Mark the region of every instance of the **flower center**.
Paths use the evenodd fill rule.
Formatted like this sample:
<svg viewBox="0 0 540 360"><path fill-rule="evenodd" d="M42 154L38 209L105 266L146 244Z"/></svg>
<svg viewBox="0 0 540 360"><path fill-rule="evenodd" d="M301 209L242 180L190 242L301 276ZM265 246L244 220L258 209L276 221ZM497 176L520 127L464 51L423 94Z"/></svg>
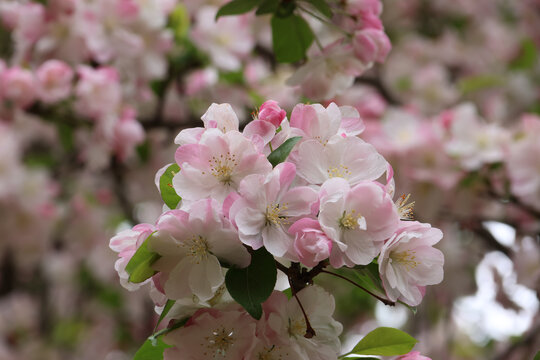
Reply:
<svg viewBox="0 0 540 360"><path fill-rule="evenodd" d="M351 174L351 173L347 166L341 164L339 167L334 167L327 169L327 174L329 178L339 177L341 178L348 179Z"/></svg>
<svg viewBox="0 0 540 360"><path fill-rule="evenodd" d="M273 347L264 347L264 349L257 354L256 360L276 360L272 353L275 349L276 351L276 346L271 346ZM278 354L279 358L279 360L282 360L282 356Z"/></svg>
<svg viewBox="0 0 540 360"><path fill-rule="evenodd" d="M204 338L208 341L207 348L211 350L213 353L212 357L214 358L217 356L226 356L228 350L234 343L236 339L234 335L234 329L230 330L226 329L223 326L212 331L212 335Z"/></svg>
<svg viewBox="0 0 540 360"><path fill-rule="evenodd" d="M392 260L403 266L408 270L409 270L413 269L421 263L417 261L417 259L415 255L415 251L405 251L401 252L395 252L390 255L390 260Z"/></svg>
<svg viewBox="0 0 540 360"><path fill-rule="evenodd" d="M294 319L294 320L289 318L289 322L288 331L290 337L303 337L305 334L307 329L305 320L302 316L302 318Z"/></svg>
<svg viewBox="0 0 540 360"><path fill-rule="evenodd" d="M362 230L367 230L366 220L361 214L357 214L354 209L349 212L344 211L342 216L339 220L339 226L344 229L353 230L358 228Z"/></svg>
<svg viewBox="0 0 540 360"><path fill-rule="evenodd" d="M209 249L207 241L201 236L194 236L182 244L183 247L187 248L187 253L192 259L195 263L199 264L203 260L204 260L208 257Z"/></svg>
<svg viewBox="0 0 540 360"><path fill-rule="evenodd" d="M285 216L280 215L281 210L282 211L287 210L288 206L287 203L281 204L277 203L279 204L272 204L267 206L266 213L266 224L283 225L288 224L289 222L288 218Z"/></svg>
<svg viewBox="0 0 540 360"><path fill-rule="evenodd" d="M232 176L234 170L237 165L236 155L229 152L228 151L225 155L220 153L219 157L213 156L211 160L208 160L210 164L211 174L224 184L230 184Z"/></svg>

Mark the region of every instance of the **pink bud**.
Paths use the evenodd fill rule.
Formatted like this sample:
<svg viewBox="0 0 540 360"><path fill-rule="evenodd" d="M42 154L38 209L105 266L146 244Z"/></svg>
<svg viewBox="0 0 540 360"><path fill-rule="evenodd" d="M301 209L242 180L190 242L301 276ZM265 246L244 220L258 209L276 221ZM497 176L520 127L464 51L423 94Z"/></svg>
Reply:
<svg viewBox="0 0 540 360"><path fill-rule="evenodd" d="M321 261L327 259L330 255L332 248L332 242L322 230L318 221L310 218L302 218L294 223L289 229L289 233L295 235L294 249L301 263L309 267L314 267Z"/></svg>
<svg viewBox="0 0 540 360"><path fill-rule="evenodd" d="M41 101L48 103L53 103L67 98L71 92L71 83L73 78L74 72L68 65L61 61L57 60L49 60L41 65L36 72L36 76L38 81L38 95Z"/></svg>
<svg viewBox="0 0 540 360"><path fill-rule="evenodd" d="M262 104L259 110L259 114L258 119L264 121L269 122L277 128L279 127L282 121L286 116L285 110L281 109L276 101L272 100L268 100Z"/></svg>
<svg viewBox="0 0 540 360"><path fill-rule="evenodd" d="M353 42L354 52L357 58L358 58L365 63L371 63L375 61L380 62L384 61L391 48L391 43L384 31L371 28L358 31L354 34Z"/></svg>

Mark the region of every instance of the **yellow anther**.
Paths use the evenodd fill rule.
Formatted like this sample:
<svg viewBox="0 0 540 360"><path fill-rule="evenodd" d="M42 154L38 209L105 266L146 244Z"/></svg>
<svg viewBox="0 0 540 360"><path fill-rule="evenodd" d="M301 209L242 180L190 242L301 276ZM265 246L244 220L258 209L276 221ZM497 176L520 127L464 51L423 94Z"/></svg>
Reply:
<svg viewBox="0 0 540 360"><path fill-rule="evenodd" d="M403 266L408 270L410 270L414 268L420 264L421 263L417 261L417 259L415 255L415 251L405 251L401 252L395 252L390 255L391 260L398 263Z"/></svg>
<svg viewBox="0 0 540 360"><path fill-rule="evenodd" d="M413 213L415 203L414 201L409 203L407 203L411 195L409 194L404 194L395 203L398 210L399 217L403 220L414 220L414 211Z"/></svg>
<svg viewBox="0 0 540 360"><path fill-rule="evenodd" d="M266 221L267 225L269 224L280 225L284 225L289 224L289 219L285 216L281 215L281 212L288 209L287 203L282 204L272 204L267 206L266 213Z"/></svg>
<svg viewBox="0 0 540 360"><path fill-rule="evenodd" d="M348 179L351 174L351 172L348 167L348 166L343 165L339 165L339 167L334 167L327 169L327 174L329 178L340 177L346 179Z"/></svg>

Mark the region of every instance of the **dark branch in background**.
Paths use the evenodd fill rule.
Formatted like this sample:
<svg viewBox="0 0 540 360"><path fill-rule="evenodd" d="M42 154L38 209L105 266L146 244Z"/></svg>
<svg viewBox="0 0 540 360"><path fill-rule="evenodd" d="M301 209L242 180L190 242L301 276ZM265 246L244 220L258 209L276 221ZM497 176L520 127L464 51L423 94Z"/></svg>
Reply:
<svg viewBox="0 0 540 360"><path fill-rule="evenodd" d="M372 77L359 77L354 81L358 84L369 85L376 89L383 98L387 101L389 105L398 106L402 105L400 101L389 91L383 83L380 76L379 75Z"/></svg>
<svg viewBox="0 0 540 360"><path fill-rule="evenodd" d="M476 221L472 220L463 220L459 222L461 227L468 230L472 232L476 235L491 249L499 251L503 253L509 257L512 255L512 251L497 241L495 237L483 226L481 222Z"/></svg>
<svg viewBox="0 0 540 360"><path fill-rule="evenodd" d="M500 194L497 191L489 178L485 178L485 182L487 190L487 194L493 199L497 200L501 202L508 202L519 208L525 212L526 212L540 221L540 211L524 203L518 198L514 195L510 193L508 195Z"/></svg>
<svg viewBox="0 0 540 360"><path fill-rule="evenodd" d="M110 169L111 170L114 183L114 187L115 193L118 199L119 204L125 216L130 222L132 224L137 224L138 222L134 216L134 209L133 205L129 199L127 195L126 186L124 176L124 169L122 165L116 157L112 156L111 158Z"/></svg>
<svg viewBox="0 0 540 360"><path fill-rule="evenodd" d="M494 357L494 360L504 360L513 359L512 354L518 350L524 348L529 348L528 352L530 356L523 357L523 359L531 359L539 349L534 347L535 343L539 342L540 326L540 321L536 321L536 323L531 326L530 330L519 339L514 342L504 350Z"/></svg>

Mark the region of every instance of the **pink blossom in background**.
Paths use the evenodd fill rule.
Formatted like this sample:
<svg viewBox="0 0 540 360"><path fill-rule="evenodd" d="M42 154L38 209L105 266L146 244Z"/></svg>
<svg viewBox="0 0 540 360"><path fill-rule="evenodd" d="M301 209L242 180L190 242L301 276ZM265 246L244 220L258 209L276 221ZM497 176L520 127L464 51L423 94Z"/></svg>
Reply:
<svg viewBox="0 0 540 360"><path fill-rule="evenodd" d="M38 86L38 95L41 101L48 103L53 103L67 98L71 94L72 84L74 73L70 66L63 62L58 60L48 60L41 65L36 71L36 75Z"/></svg>
<svg viewBox="0 0 540 360"><path fill-rule="evenodd" d="M82 115L94 119L116 112L121 100L121 90L118 82L119 80L118 74L116 69L111 67L103 67L95 69L85 66L79 66L77 70L79 79L75 88L75 94L77 98L75 105L76 110Z"/></svg>
<svg viewBox="0 0 540 360"><path fill-rule="evenodd" d="M36 80L33 73L31 71L17 67L12 67L3 71L0 75L0 98L13 102L15 106L23 108L27 107L32 104L36 97Z"/></svg>
<svg viewBox="0 0 540 360"><path fill-rule="evenodd" d="M353 40L353 44L355 56L363 62L367 64L375 62L381 63L385 61L386 57L391 49L391 43L384 31L377 29L369 28L361 30L355 32Z"/></svg>

